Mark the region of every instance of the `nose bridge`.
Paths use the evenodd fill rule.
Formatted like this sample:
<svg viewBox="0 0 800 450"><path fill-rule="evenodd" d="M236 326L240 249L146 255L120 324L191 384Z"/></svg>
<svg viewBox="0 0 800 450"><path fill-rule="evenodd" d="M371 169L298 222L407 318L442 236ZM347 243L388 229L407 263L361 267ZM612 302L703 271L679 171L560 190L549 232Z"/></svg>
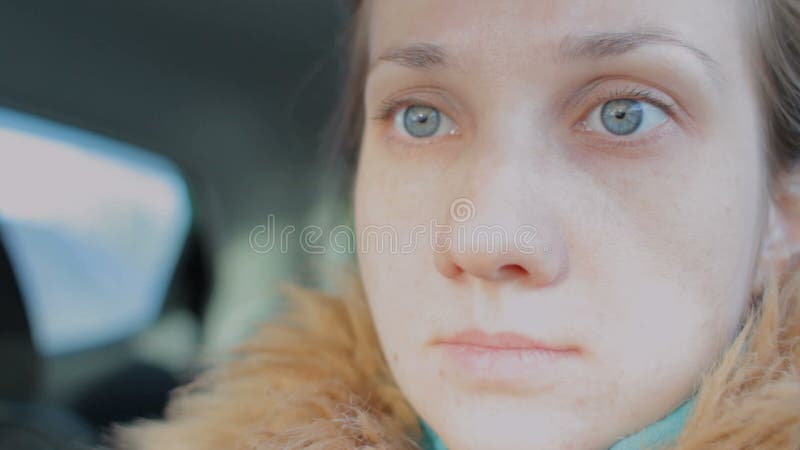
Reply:
<svg viewBox="0 0 800 450"><path fill-rule="evenodd" d="M509 80L509 84L492 90L492 96L486 100L485 108L482 108L480 121L484 125L481 130L481 137L485 143L492 141L496 144L503 144L498 149L506 151L524 151L528 153L532 150L536 150L539 156L547 156L549 152L544 145L549 139L549 134L551 126L552 106L545 90L539 88L535 85L517 80Z"/></svg>
<svg viewBox="0 0 800 450"><path fill-rule="evenodd" d="M559 279L566 269L566 248L550 196L554 192L546 187L557 174L553 171L553 160L544 147L544 140L534 126L512 119L494 125L475 142L462 164L456 194L446 209L447 236L438 240L438 249L435 259L438 270L447 277L471 276L491 281L518 279L538 285L547 285ZM502 121L502 116L495 119Z"/></svg>
<svg viewBox="0 0 800 450"><path fill-rule="evenodd" d="M476 220L486 224L498 225L510 229L517 229L522 226L550 227L546 225L554 216L553 194L563 180L558 171L557 150L553 147L535 103L512 99L498 100L492 109L491 116L484 119L485 124L474 143L465 161L459 186L462 196L472 201Z"/></svg>
<svg viewBox="0 0 800 450"><path fill-rule="evenodd" d="M517 92L503 92L498 94L485 109L480 120L482 125L478 131L476 138L468 152L465 165L464 189L475 197L480 191L497 190L497 194L512 198L516 196L531 198L531 190L539 191L548 188L547 184L555 181L559 153L552 140L547 117L547 109L544 103L536 99L534 93L527 91L532 99Z"/></svg>

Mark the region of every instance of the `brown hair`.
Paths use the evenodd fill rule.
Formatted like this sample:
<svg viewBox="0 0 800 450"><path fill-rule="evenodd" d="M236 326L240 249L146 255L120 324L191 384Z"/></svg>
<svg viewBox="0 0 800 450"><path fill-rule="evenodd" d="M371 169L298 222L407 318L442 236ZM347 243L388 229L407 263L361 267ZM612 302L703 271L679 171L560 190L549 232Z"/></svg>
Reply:
<svg viewBox="0 0 800 450"><path fill-rule="evenodd" d="M765 113L765 130L771 169L773 173L790 170L796 164L800 150L800 0L756 0L756 32L759 82L762 93L762 102Z"/></svg>
<svg viewBox="0 0 800 450"><path fill-rule="evenodd" d="M367 42L366 9L362 0L343 0L344 6L352 11L348 25L342 37L341 44L346 62L341 83L339 102L330 119L324 133L321 166L324 175L321 185L322 197L333 194L336 200L347 202L348 198L341 198L349 193L356 169L358 151L366 117L364 109L364 87L366 80L367 58Z"/></svg>

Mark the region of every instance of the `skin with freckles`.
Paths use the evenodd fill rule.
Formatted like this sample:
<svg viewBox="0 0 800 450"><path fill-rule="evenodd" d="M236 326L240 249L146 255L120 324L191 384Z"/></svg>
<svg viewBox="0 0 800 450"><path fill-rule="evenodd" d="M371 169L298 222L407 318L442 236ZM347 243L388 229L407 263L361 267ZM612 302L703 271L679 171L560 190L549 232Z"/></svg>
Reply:
<svg viewBox="0 0 800 450"><path fill-rule="evenodd" d="M774 230L766 222L771 208L757 90L748 51L745 15L727 0L691 0L551 1L372 0L367 6L369 70L365 91L366 124L362 136L355 190L359 266L382 346L397 382L418 413L438 432L450 449L606 449L622 436L637 431L673 410L689 396L704 370L733 338L756 283L764 242ZM570 352L562 358L549 358L541 352L522 351L500 338L489 345L444 345L462 332L477 330L485 337L509 334ZM400 246L379 248L372 240L374 227L390 227ZM637 117L638 129L617 135L605 126L623 126ZM487 239L486 226L498 231Z"/></svg>

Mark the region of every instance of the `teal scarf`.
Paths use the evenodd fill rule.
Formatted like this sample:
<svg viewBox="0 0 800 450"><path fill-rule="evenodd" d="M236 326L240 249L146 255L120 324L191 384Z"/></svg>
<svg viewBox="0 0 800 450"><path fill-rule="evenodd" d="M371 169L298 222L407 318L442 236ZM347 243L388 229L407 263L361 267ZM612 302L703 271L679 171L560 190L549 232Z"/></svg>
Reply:
<svg viewBox="0 0 800 450"><path fill-rule="evenodd" d="M696 401L696 397L692 397L667 416L635 433L624 437L613 445L609 450L634 450L651 449L655 450L674 443L682 431ZM420 420L423 431L423 438L421 444L422 450L447 450L444 444L426 422Z"/></svg>

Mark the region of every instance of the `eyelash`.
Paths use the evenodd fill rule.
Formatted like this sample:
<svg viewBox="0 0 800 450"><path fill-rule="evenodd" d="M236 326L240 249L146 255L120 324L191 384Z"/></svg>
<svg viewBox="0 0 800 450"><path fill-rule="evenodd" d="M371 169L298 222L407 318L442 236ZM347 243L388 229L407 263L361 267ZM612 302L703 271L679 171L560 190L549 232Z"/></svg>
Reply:
<svg viewBox="0 0 800 450"><path fill-rule="evenodd" d="M597 107L613 100L622 99L628 99L646 102L663 110L669 117L674 119L677 114L677 107L673 104L665 101L648 89L634 86L617 89L601 95L598 99L590 100L592 104L592 108L587 108L590 114ZM584 113L583 117L587 116ZM585 104L586 102L580 102Z"/></svg>
<svg viewBox="0 0 800 450"><path fill-rule="evenodd" d="M407 97L400 99L395 99L383 100L378 113L371 119L378 121L386 121L393 117L396 112L401 109L408 106L415 105L438 109L440 109L420 99L417 99L413 97Z"/></svg>

